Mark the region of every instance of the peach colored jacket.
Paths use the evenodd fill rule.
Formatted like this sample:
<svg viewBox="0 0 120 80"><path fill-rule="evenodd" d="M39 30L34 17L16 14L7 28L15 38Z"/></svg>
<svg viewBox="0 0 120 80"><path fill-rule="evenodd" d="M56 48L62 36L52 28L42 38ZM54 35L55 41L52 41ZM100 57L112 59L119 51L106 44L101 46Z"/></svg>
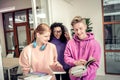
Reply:
<svg viewBox="0 0 120 80"><path fill-rule="evenodd" d="M35 48L33 48L32 44L29 45L24 48L20 55L19 59L19 63L22 68L24 74L26 74L30 72L30 68L31 70L32 68L33 72L39 72L48 73L49 74L51 70L50 71L49 65L54 64L52 63L57 62L57 53L56 48L54 44L48 42L48 43L44 51L40 51L40 48L39 50L38 46Z"/></svg>

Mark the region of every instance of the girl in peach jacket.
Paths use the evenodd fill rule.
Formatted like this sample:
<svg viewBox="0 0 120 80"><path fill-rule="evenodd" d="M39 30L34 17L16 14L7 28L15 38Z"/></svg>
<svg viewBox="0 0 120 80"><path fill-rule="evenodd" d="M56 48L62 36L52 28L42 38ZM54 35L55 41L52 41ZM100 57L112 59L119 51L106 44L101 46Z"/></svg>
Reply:
<svg viewBox="0 0 120 80"><path fill-rule="evenodd" d="M64 54L64 59L66 63L72 67L75 66L80 65L78 66L83 65L85 65L87 61L91 58L94 58L95 60L95 62L94 62L88 66L86 71L83 73L82 73L80 77L76 77L71 74L70 75L71 80L95 80L96 74L96 72L99 67L100 59L101 55L101 51L99 43L94 39L94 37L93 33L88 33L86 32L87 26L85 21L86 20L80 17L81 16L77 16L72 20L71 24L74 30L75 34L73 37L73 39L69 40L69 41L66 46L66 48Z"/></svg>
<svg viewBox="0 0 120 80"><path fill-rule="evenodd" d="M52 74L50 67L50 65L52 65L58 68L58 69L62 68L61 64L59 64L59 62L57 60L57 53L56 48L54 44L48 42L48 41L50 37L50 31L51 33L49 26L46 24L43 23L39 25L38 26L35 30L34 33L34 38L35 38L33 42L33 43L30 44L24 48L20 55L19 59L19 63L22 68L23 74L25 75L31 72L39 73ZM52 79L53 80L55 80L54 76Z"/></svg>

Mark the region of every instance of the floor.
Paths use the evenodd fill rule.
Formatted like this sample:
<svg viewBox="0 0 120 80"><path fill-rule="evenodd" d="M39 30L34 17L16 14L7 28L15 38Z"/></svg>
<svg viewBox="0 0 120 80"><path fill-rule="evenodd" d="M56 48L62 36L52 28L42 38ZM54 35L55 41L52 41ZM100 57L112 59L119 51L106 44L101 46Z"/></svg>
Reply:
<svg viewBox="0 0 120 80"><path fill-rule="evenodd" d="M97 76L96 80L120 80L120 75L107 75L103 76L99 75L101 76Z"/></svg>

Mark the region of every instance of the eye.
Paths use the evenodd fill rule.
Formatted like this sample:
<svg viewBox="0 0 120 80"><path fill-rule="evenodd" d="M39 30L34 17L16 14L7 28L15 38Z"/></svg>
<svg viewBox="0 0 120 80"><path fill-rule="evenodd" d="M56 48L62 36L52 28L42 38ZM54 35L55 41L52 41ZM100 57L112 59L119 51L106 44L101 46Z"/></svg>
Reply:
<svg viewBox="0 0 120 80"><path fill-rule="evenodd" d="M74 31L78 31L78 29L74 29Z"/></svg>
<svg viewBox="0 0 120 80"><path fill-rule="evenodd" d="M46 37L50 37L48 36L43 36Z"/></svg>
<svg viewBox="0 0 120 80"><path fill-rule="evenodd" d="M79 30L82 30L82 28L79 28Z"/></svg>
<svg viewBox="0 0 120 80"><path fill-rule="evenodd" d="M58 30L54 31L54 33L61 33L63 31L60 30L56 31Z"/></svg>

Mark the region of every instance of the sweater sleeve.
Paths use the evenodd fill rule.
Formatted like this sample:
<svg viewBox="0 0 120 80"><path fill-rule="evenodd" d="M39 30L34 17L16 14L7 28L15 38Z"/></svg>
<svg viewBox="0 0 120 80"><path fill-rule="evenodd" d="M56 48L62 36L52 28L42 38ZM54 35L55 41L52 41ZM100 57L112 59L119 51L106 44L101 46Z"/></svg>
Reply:
<svg viewBox="0 0 120 80"><path fill-rule="evenodd" d="M83 74L83 76L92 74L96 73L96 72L99 67L101 55L101 49L99 43L96 42L93 46L90 52L92 53L91 57L95 58L95 62L94 62L88 66L87 71L87 72Z"/></svg>
<svg viewBox="0 0 120 80"><path fill-rule="evenodd" d="M28 56L28 49L25 47L20 54L19 61L19 63L22 68L23 74L25 74L29 73L30 69L29 59Z"/></svg>
<svg viewBox="0 0 120 80"><path fill-rule="evenodd" d="M69 42L68 42L65 49L64 56L65 63L71 66L74 66L74 61L75 61L73 57L72 59L72 52L70 48L71 48L69 44Z"/></svg>
<svg viewBox="0 0 120 80"><path fill-rule="evenodd" d="M53 48L54 58L54 62L57 62L57 56L58 58L56 46L54 45L53 44Z"/></svg>

